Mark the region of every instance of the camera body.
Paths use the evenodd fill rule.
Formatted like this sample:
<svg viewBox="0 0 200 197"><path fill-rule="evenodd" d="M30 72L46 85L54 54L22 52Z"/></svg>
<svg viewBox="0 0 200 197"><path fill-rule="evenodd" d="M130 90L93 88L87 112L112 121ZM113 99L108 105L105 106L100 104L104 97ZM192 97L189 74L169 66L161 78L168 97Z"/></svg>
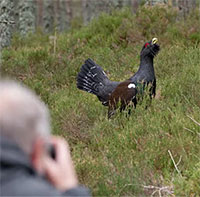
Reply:
<svg viewBox="0 0 200 197"><path fill-rule="evenodd" d="M55 148L52 144L48 144L47 147L47 151L50 157L55 160L56 158L56 153Z"/></svg>

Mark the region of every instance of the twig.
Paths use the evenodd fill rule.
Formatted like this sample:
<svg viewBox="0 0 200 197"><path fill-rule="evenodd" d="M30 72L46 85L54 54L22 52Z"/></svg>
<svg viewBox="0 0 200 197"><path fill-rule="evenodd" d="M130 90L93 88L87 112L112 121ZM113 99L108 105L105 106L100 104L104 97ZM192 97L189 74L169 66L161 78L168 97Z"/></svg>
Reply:
<svg viewBox="0 0 200 197"><path fill-rule="evenodd" d="M182 154L179 159L179 160L176 165L178 166L181 161L182 157Z"/></svg>
<svg viewBox="0 0 200 197"><path fill-rule="evenodd" d="M151 185L147 186L143 185L144 188L147 189L155 189L155 191L152 191L154 192L150 195L153 196L154 196L155 193L158 192L159 196L162 197L162 193L160 192L166 192L171 195L172 194L174 193L172 189L173 188L171 188L167 186L163 187L153 186Z"/></svg>
<svg viewBox="0 0 200 197"><path fill-rule="evenodd" d="M196 134L200 137L200 133L198 132L192 131L192 130L185 127L182 128L184 129L191 132L191 133Z"/></svg>
<svg viewBox="0 0 200 197"><path fill-rule="evenodd" d="M174 117L174 112L168 107L166 108L170 111L168 112L171 112Z"/></svg>
<svg viewBox="0 0 200 197"><path fill-rule="evenodd" d="M179 174L182 176L182 175L179 170L176 163L175 162L173 158L172 154L170 150L168 150L168 152L174 165L176 170L178 173ZM180 163L179 161L178 163Z"/></svg>
<svg viewBox="0 0 200 197"><path fill-rule="evenodd" d="M168 186L160 187L151 185L147 185L149 186L141 185L146 189L155 189L166 190L170 188Z"/></svg>
<svg viewBox="0 0 200 197"><path fill-rule="evenodd" d="M121 194L121 193L124 189L125 188L128 186L134 186L138 185L136 186L141 186L145 189L152 189L154 190L151 195L151 196L155 196L154 195L157 191L159 195L159 197L162 197L162 192L165 192L169 194L170 195L172 195L174 193L173 188L172 188L168 186L160 187L151 185L145 186L147 185L132 184L125 184L121 190L119 194Z"/></svg>
<svg viewBox="0 0 200 197"><path fill-rule="evenodd" d="M127 186L133 186L138 184L125 184L122 188L119 193L120 196L122 192Z"/></svg>
<svg viewBox="0 0 200 197"><path fill-rule="evenodd" d="M151 197L157 192L160 190L155 189L157 190L153 191L153 194L152 192Z"/></svg>
<svg viewBox="0 0 200 197"><path fill-rule="evenodd" d="M188 131L189 131L194 134L195 132L190 129L189 129L185 127L182 128Z"/></svg>
<svg viewBox="0 0 200 197"><path fill-rule="evenodd" d="M198 122L194 119L188 115L187 115L191 120L199 126L200 126L200 123Z"/></svg>
<svg viewBox="0 0 200 197"><path fill-rule="evenodd" d="M54 40L53 45L54 45L53 50L54 52L54 56L56 54L56 50L57 38L57 31L55 29Z"/></svg>
<svg viewBox="0 0 200 197"><path fill-rule="evenodd" d="M162 197L161 193L161 189L158 190L159 196L160 197Z"/></svg>

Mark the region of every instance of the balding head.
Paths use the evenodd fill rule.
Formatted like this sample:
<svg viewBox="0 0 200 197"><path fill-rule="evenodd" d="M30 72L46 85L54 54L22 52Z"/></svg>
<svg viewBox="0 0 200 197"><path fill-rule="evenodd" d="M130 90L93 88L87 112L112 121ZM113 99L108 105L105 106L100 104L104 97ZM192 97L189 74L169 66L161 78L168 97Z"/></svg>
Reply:
<svg viewBox="0 0 200 197"><path fill-rule="evenodd" d="M0 81L0 131L1 135L5 136L14 141L27 153L30 154L32 150L32 146L36 138L39 137L45 138L50 135L49 114L48 110L44 103L31 91L23 86L15 82L9 81Z"/></svg>

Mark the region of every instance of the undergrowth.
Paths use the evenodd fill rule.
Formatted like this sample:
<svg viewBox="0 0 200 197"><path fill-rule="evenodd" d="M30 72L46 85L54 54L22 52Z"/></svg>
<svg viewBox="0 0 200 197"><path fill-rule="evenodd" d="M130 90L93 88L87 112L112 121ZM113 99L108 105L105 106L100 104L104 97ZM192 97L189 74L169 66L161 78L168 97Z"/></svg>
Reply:
<svg viewBox="0 0 200 197"><path fill-rule="evenodd" d="M80 182L88 186L95 196L129 196L138 195L142 196L157 195L164 195L191 196L200 195L200 115L200 65L199 61L200 53L200 35L199 16L198 12L192 12L185 20L181 19L177 20L177 12L171 8L159 7L141 7L134 16L129 10L113 11L110 15L102 14L98 19L94 19L88 26L82 27L63 34L45 35L40 32L23 38L15 34L12 42L12 46L3 50L1 71L3 77L7 76L21 81L34 90L43 99L50 109L52 117L52 129L54 134L63 136L69 141ZM161 49L154 62L157 79L157 94L150 107L146 111L144 105L138 105L137 109L132 112L131 116L127 119L125 114L118 114L111 121L107 120L107 108L102 105L95 96L76 89L76 77L84 60L90 57L97 63L102 66L111 80L122 81L130 77L138 68L140 51L144 43L157 36Z"/></svg>

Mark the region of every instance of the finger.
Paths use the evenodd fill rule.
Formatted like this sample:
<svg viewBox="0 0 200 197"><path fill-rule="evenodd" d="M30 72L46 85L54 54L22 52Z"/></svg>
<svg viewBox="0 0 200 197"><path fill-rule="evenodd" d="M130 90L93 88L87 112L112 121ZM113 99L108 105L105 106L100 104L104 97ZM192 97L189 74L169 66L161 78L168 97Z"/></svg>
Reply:
<svg viewBox="0 0 200 197"><path fill-rule="evenodd" d="M55 161L48 157L46 157L43 162L43 168L45 172L45 174L52 183L54 179L54 178L57 173L58 166L57 165Z"/></svg>

